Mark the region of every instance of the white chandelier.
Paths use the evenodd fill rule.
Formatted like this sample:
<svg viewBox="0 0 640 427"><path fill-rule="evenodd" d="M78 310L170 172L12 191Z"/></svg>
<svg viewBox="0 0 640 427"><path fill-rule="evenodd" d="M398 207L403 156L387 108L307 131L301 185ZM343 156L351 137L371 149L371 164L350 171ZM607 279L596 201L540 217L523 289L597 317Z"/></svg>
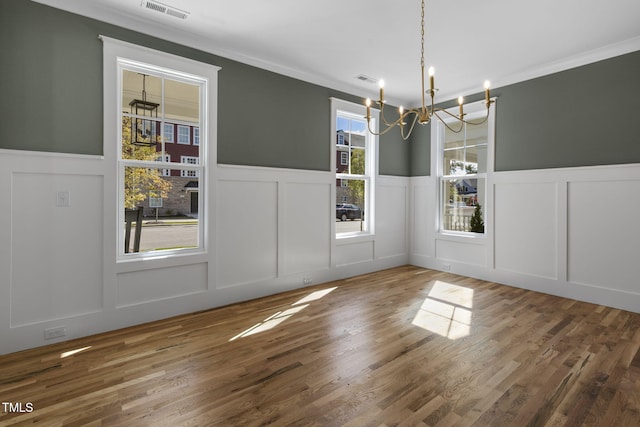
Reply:
<svg viewBox="0 0 640 427"><path fill-rule="evenodd" d="M388 132L396 126L400 126L400 132L403 140L407 140L414 128L416 122L422 125L429 123L434 116L453 132L460 132L463 128L463 124L480 124L485 122L489 116L490 106L494 101L490 99L490 83L487 79L484 83L485 94L486 114L483 120L470 122L464 119L465 114L463 110L464 99L461 95L458 99L459 109L459 114L455 115L444 109L435 107L434 67L430 67L428 71L430 86L429 93L431 100L429 107L425 102L425 77L424 54L424 19L425 1L421 0L421 87L422 87L421 98L422 102L421 107L405 110L401 105L398 109L399 118L392 122L387 121L384 115L385 100L384 99L384 80L379 80L379 100L376 101L380 108L380 116L385 127L381 132L375 132L370 128L371 120L370 110L372 102L368 97L365 102L367 109L366 118L368 125L369 132L375 135L382 135ZM442 112L455 119L460 125L458 129L451 126L437 113ZM405 119L409 120L410 124L407 129L408 124Z"/></svg>

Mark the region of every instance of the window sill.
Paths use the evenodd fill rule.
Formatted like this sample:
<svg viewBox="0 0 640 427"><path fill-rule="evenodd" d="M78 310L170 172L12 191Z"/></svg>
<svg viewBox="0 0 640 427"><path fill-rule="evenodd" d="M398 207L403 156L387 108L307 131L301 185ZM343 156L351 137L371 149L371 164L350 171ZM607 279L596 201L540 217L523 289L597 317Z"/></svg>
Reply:
<svg viewBox="0 0 640 427"><path fill-rule="evenodd" d="M362 242L366 242L375 240L375 235L370 233L345 233L340 235L336 235L336 245L343 245L357 243Z"/></svg>
<svg viewBox="0 0 640 427"><path fill-rule="evenodd" d="M194 250L192 251L179 253L168 251L165 253L156 253L144 255L123 256L117 259L116 267L117 273L122 273L172 267L209 262L208 254L202 250Z"/></svg>
<svg viewBox="0 0 640 427"><path fill-rule="evenodd" d="M469 233L443 232L436 232L436 240L444 240L472 244L481 245L485 245L488 241L486 232L484 233Z"/></svg>

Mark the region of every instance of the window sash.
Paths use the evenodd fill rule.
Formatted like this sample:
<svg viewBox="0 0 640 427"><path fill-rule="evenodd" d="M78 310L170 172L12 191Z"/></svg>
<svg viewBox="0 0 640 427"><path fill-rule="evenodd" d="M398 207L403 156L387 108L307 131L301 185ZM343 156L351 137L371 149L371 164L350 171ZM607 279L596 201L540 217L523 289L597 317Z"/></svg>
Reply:
<svg viewBox="0 0 640 427"><path fill-rule="evenodd" d="M204 222L201 220L197 222L197 245L171 249L162 249L143 252L136 252L124 253L124 228L125 172L127 168L144 168L157 170L161 177L171 178L171 170L180 171L179 176L199 180L199 191L206 192L206 183L199 178L204 175L206 160L204 149L199 151L199 157L195 157L190 163L171 162L170 154L166 152L164 145L167 142L174 142L177 135L179 143L189 144L191 139L190 132L191 126L197 126L199 130L202 123L168 123L164 121L163 110L164 93L162 93L158 116L152 119L160 127L161 134L159 150L155 159L143 160L122 158L122 135L118 133L119 142L118 147L118 168L119 172L118 187L119 198L118 211L118 260L141 259L152 257L203 252L205 248L204 238ZM197 81L189 81L188 83L198 87L200 94L198 98L199 107L201 111L201 118L205 115L208 107L202 104L202 100L207 98L203 95L206 89L206 79L203 78ZM132 68L118 61L118 79L122 79L123 70L137 71L150 74L154 74L154 67L148 70L142 66ZM164 80L182 80L178 76L167 70L156 73ZM204 198L200 198L198 210L201 214L201 219L204 211ZM136 117L122 110L120 114L120 122L126 117ZM122 104L122 90L118 95L118 103Z"/></svg>

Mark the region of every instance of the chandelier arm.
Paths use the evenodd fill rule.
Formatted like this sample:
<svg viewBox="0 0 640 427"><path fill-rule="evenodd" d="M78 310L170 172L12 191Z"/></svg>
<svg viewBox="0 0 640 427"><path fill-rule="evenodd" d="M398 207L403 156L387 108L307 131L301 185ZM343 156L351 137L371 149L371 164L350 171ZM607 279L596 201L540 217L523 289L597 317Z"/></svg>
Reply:
<svg viewBox="0 0 640 427"><path fill-rule="evenodd" d="M472 121L466 120L462 118L461 119L459 115L456 115L444 109L440 108L439 108L435 110L437 111L435 112L443 112L448 115L462 123L466 124L475 125L479 125L484 123L488 120L490 113L489 107L488 109L487 107L486 113L484 117L481 121ZM442 119L440 116L436 114L436 115L441 121Z"/></svg>
<svg viewBox="0 0 640 427"><path fill-rule="evenodd" d="M376 136L380 136L385 134L387 133L395 127L399 122L397 121L393 123L389 123L384 130L377 132L373 131L370 126L370 122L368 119L367 124L367 126L370 133Z"/></svg>
<svg viewBox="0 0 640 427"><path fill-rule="evenodd" d="M384 109L385 103L380 101L377 102L381 105L380 110L380 116L382 120L383 123L387 126L393 126L399 122L400 121L391 122L387 121L384 114Z"/></svg>
<svg viewBox="0 0 640 427"><path fill-rule="evenodd" d="M411 123L411 125L408 131L405 136L403 127L401 127L401 136L404 141L408 140L408 139L412 133L416 123L418 120L418 116L417 112L412 110L414 117Z"/></svg>
<svg viewBox="0 0 640 427"><path fill-rule="evenodd" d="M460 133L464 128L465 121L460 119L456 116L450 113L445 110L440 109L438 110L433 112L433 115L443 124L451 131L455 133ZM458 120L460 124L460 128L459 129L455 129L450 126L438 113L439 111L443 111Z"/></svg>

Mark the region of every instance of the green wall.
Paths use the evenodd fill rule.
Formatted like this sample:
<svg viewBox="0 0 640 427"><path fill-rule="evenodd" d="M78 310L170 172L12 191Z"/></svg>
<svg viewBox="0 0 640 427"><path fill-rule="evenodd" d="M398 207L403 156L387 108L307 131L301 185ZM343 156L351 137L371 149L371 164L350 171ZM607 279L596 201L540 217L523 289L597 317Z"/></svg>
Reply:
<svg viewBox="0 0 640 427"><path fill-rule="evenodd" d="M0 104L3 120L0 130L0 148L102 155L102 45L98 38L100 34L223 67L219 75L218 163L329 171L330 97L361 103L360 98L284 76L115 26L55 9L26 0L2 0L0 4L0 44L3 54ZM631 163L640 163L640 105L635 99L640 91L640 51L496 89L491 92L497 97L495 166L498 171ZM394 131L380 137L380 174L406 176L430 175L429 127L418 127L407 143ZM482 97L481 92L467 101Z"/></svg>
<svg viewBox="0 0 640 427"><path fill-rule="evenodd" d="M640 105L637 99L640 92L640 51L497 89L493 93L498 96L497 112L495 170L500 171L633 163L640 163Z"/></svg>
<svg viewBox="0 0 640 427"><path fill-rule="evenodd" d="M496 123L495 171L506 171L636 163L640 163L640 104L636 99L640 93L640 51L639 51L492 90L492 96L497 96ZM426 136L421 132L412 138L410 170L412 176L430 175L429 158L429 128L425 128ZM483 93L467 97L467 103L482 99ZM445 108L455 106L454 101L440 105Z"/></svg>
<svg viewBox="0 0 640 427"><path fill-rule="evenodd" d="M431 150L430 146L431 142L431 123L424 125L416 124L413 132L410 138L411 147L410 158L410 172L411 176L430 176L431 154Z"/></svg>
<svg viewBox="0 0 640 427"><path fill-rule="evenodd" d="M187 47L25 0L2 0L0 4L0 46L3 52L0 106L4 122L0 129L0 148L54 152L101 155L103 151L102 46L97 35L103 35L219 66L218 131L218 163L329 171L330 161L330 97L361 103L360 98L243 64ZM380 174L409 176L409 146L392 135L380 141Z"/></svg>

